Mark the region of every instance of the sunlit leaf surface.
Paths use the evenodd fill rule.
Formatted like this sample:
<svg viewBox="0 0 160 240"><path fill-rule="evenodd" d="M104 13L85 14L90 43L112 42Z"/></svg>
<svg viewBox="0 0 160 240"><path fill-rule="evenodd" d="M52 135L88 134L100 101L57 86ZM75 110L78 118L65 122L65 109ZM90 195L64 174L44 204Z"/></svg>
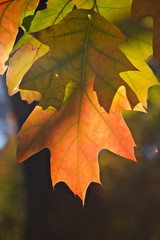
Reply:
<svg viewBox="0 0 160 240"><path fill-rule="evenodd" d="M153 85L157 85L159 84L157 79L148 65L147 62L148 57L153 53L152 42L152 32L148 30L137 24L132 24L130 28L131 29L125 32L127 33L128 31L129 38L128 36L128 41L126 41L119 46L120 48L123 52L128 58L131 62L139 71L129 71L121 73L120 74L120 75L128 84L131 87L138 97L143 106L147 107L147 98L148 88L152 86Z"/></svg>
<svg viewBox="0 0 160 240"><path fill-rule="evenodd" d="M121 22L125 21L130 16L130 12L131 8L132 0L97 0L96 3L97 6L96 7L97 12L103 16L108 20L114 23L115 24L121 24ZM94 1L95 0L73 0L72 2L79 8L88 9L92 8Z"/></svg>
<svg viewBox="0 0 160 240"><path fill-rule="evenodd" d="M7 67L5 66L5 62L6 62L12 49L18 30L18 28L21 24L24 17L34 13L34 11L39 1L40 0L1 0L0 3L0 72L2 75L5 71Z"/></svg>
<svg viewBox="0 0 160 240"><path fill-rule="evenodd" d="M99 177L99 169L97 157L99 151L103 148L111 150L115 153L132 160L135 160L133 149L135 144L121 114L122 109L131 109L128 101L126 97L124 87L121 87L114 98L109 114L101 107L99 105L96 94L93 90L93 79L89 79L91 80L83 84L83 86L79 85L75 88L73 93L58 113L57 111L51 107L45 110L40 107L36 107L20 131L20 138L18 150L18 162L21 162L44 148L49 148L51 155L51 174L53 187L59 181L65 181L72 191L79 196L84 201L86 190L90 182L100 182Z"/></svg>
<svg viewBox="0 0 160 240"><path fill-rule="evenodd" d="M71 11L74 5L73 5L72 1L68 0L48 0L47 3L47 9L37 12L33 20L29 31L31 32L35 32L38 31L58 22L64 18L67 13Z"/></svg>
<svg viewBox="0 0 160 240"><path fill-rule="evenodd" d="M30 103L35 100L39 102L21 129L17 155L19 163L46 147L51 151L51 174L53 186L60 181L66 182L72 191L84 201L87 188L91 182L100 183L97 155L102 148L107 149L121 156L135 161L134 150L135 143L122 116L122 109L130 110L145 111L143 107L147 107L147 90L151 86L159 83L145 61L152 53L152 33L138 24L131 25L129 21L132 1L88 0L73 1L55 0L48 0L46 9L35 14L29 30L30 34L25 32L24 36L17 43L10 55L7 77L7 83L10 96L20 90L22 99ZM135 0L133 6L133 12Z"/></svg>
<svg viewBox="0 0 160 240"><path fill-rule="evenodd" d="M123 72L120 75L137 95L139 100L143 105L143 106L147 107L147 92L149 87L158 83L157 79L147 65L146 61L148 57L152 54L153 50L152 49L152 32L145 29L141 26L137 24L131 24L130 19L132 0L113 0L115 1L107 0L105 1L101 0L97 0L97 11L108 20L115 24L120 28L127 38L127 41L123 42L120 48L123 52L137 69L138 71ZM78 8L90 8L93 3L93 0L73 0L73 3L77 5ZM146 7L145 2L139 1L139 3L142 6L135 10L136 14L140 11L145 7ZM158 2L157 5L155 4L154 6L158 6ZM152 5L152 2L149 3Z"/></svg>
<svg viewBox="0 0 160 240"><path fill-rule="evenodd" d="M32 67L24 77L20 85L20 89L39 91L42 97L39 104L44 108L52 106L58 109L61 107L63 100L66 86L69 82L73 82L81 84L93 75L95 77L94 90L96 90L101 107L102 105L108 112L114 96L117 90L121 85L125 85L127 89L127 95L133 107L138 101L136 96L129 86L119 76L120 72L131 70L135 70L134 68L124 55L119 49L117 45L125 40L125 38L119 29L92 10L74 10L65 17L60 24L57 24L33 34L38 40L50 47L49 53L40 58Z"/></svg>
<svg viewBox="0 0 160 240"><path fill-rule="evenodd" d="M44 148L49 148L51 155L51 173L53 186L60 181L66 182L72 191L79 196L84 201L86 190L90 182L100 182L99 177L99 169L97 157L99 151L103 148L107 149L128 159L135 160L133 148L135 144L127 126L124 121L121 113L123 109L131 109L130 105L126 96L125 87L120 85L126 85L130 101L132 105L136 105L137 99L131 90L119 76L120 72L125 70L134 69L123 53L118 49L117 44L124 41L124 37L120 31L112 24L107 21L93 10L74 10L65 17L60 24L54 25L33 35L37 39L50 47L50 52L38 59L24 77L19 89L38 90L41 94L40 104L45 110L38 106L34 110L25 123L20 132L20 139L18 149L18 162L22 162L30 156Z"/></svg>
<svg viewBox="0 0 160 240"><path fill-rule="evenodd" d="M19 91L19 83L20 85L22 79L25 74L30 68L35 61L47 52L48 52L49 48L37 40L32 36L29 34L25 33L18 43L16 45L12 54L12 55L9 60L9 68L7 72L7 81L8 91L10 95L12 95ZM30 104L33 100L35 100L39 101L41 97L40 93L31 91L20 90L21 94L23 100L27 100Z"/></svg>

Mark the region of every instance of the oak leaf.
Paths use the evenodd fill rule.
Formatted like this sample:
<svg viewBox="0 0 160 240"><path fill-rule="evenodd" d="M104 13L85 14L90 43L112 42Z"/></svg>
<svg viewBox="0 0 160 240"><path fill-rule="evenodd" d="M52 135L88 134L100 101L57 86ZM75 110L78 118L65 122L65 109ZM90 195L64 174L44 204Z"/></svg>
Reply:
<svg viewBox="0 0 160 240"><path fill-rule="evenodd" d="M66 182L72 191L80 197L84 201L86 190L90 182L95 182L100 183L99 176L99 169L97 157L100 150L105 148L128 159L135 160L133 148L135 144L130 132L122 117L122 109L130 110L131 108L127 98L124 86L125 82L119 78L119 72L130 69L134 69L123 53L118 49L117 44L121 42L125 39L121 32L114 25L110 23L92 9L88 10L75 10L70 13L59 23L32 35L50 47L49 53L38 59L24 77L20 85L20 89L37 90L41 93L41 98L40 105L47 109L43 110L41 106L36 107L23 126L20 132L20 137L17 154L18 162L22 162L32 155L45 148L49 149L51 153L51 174L53 186L60 181ZM109 114L105 111L108 110Z"/></svg>
<svg viewBox="0 0 160 240"><path fill-rule="evenodd" d="M96 8L97 12L103 16L108 20L118 26L120 30L124 33L128 40L123 42L118 46L136 68L139 71L126 71L120 74L120 75L124 80L136 94L139 100L143 106L147 108L147 96L148 88L158 83L157 79L147 65L146 60L152 53L152 32L144 28L138 24L130 24L131 10L132 0L116 0L112 1L108 0L104 1L102 0L96 0L97 7ZM88 9L92 7L93 1L87 0L73 0L72 2L79 8L83 8Z"/></svg>
<svg viewBox="0 0 160 240"><path fill-rule="evenodd" d="M45 148L49 149L51 153L51 175L53 187L60 181L64 181L70 188L77 195L84 201L86 190L88 186L91 182L95 182L100 183L99 176L99 169L97 157L100 150L106 148L115 153L132 160L135 160L133 148L135 145L130 132L124 121L121 113L123 109L131 110L130 105L126 97L124 87L120 87L114 98L109 114L101 107L99 105L96 93L93 90L93 84L94 78L91 77L88 81L83 84L79 84L69 83L67 91L72 89L72 93L63 106L58 112L52 107L44 110L39 106L36 107L23 126L20 132L20 137L17 154L18 162L22 162L23 161L32 155Z"/></svg>
<svg viewBox="0 0 160 240"><path fill-rule="evenodd" d="M122 51L127 57L130 61L139 71L129 71L121 73L120 75L124 80L136 94L139 100L143 105L143 106L147 107L147 92L149 87L158 83L157 79L149 68L146 62L147 57L152 54L152 35L151 31L144 29L141 25L137 24L130 24L130 17L131 5L132 1L121 1L123 0L115 1L107 1L98 0L97 3L97 9L94 9L104 16L110 21L119 26L119 27L127 37L127 41L122 42L119 46ZM20 39L14 48L14 51L19 49L11 58L9 68L7 75L7 83L10 96L16 91L18 91L19 85L22 79L26 72L31 66L39 57L47 52L47 46L46 46L39 42L32 36L25 32L24 36ZM37 12L32 22L30 30L32 32L57 22L70 10L73 5L73 3L77 5L78 8L91 8L93 4L93 1L83 1L85 0L77 1L75 0L71 2L69 1L59 0L57 1L49 0L47 6L46 10ZM23 99L27 100L29 103L33 100L40 101L40 93L35 91L31 93L31 91L24 90L20 90L21 95ZM26 44L33 45L33 53L30 49L27 54L27 65L26 63L24 51ZM35 53L34 50L38 48L36 55L33 57ZM19 53L23 53L21 57ZM17 72L16 67L18 70Z"/></svg>
<svg viewBox="0 0 160 240"><path fill-rule="evenodd" d="M47 3L47 7L45 10L37 12L35 15L30 27L29 31L31 32L35 32L45 28L59 22L60 21L69 13L74 6L75 5L78 9L82 8L83 9L91 9L95 1L93 0L48 0ZM130 16L130 11L132 0L116 0L112 1L108 0L97 0L96 2L96 6L95 11L106 18L106 19L115 24L117 24L127 17ZM41 22L41 24L38 23Z"/></svg>
<svg viewBox="0 0 160 240"><path fill-rule="evenodd" d="M108 111L114 96L118 88L122 85L126 86L128 97L132 106L135 106L138 101L136 96L129 86L119 77L119 73L128 70L135 70L135 69L125 56L119 49L117 45L125 40L124 36L117 27L92 10L75 10L71 12L59 23L38 32L31 34L36 38L43 43L49 46L49 52L37 60L32 66L25 76L20 84L20 89L39 91L41 94L41 99L39 104L44 108L51 106L59 109L63 103L64 96L66 85L70 82L80 83L83 84L83 81L87 81L88 77L92 75L95 76L94 89L97 93L100 104L102 106Z"/></svg>
<svg viewBox="0 0 160 240"><path fill-rule="evenodd" d="M29 15L34 13L35 8L36 8L39 1L40 0L0 0L0 74L3 74L7 68L7 66L5 66L5 62L6 62L12 49L18 30L18 28L22 23L23 18Z"/></svg>

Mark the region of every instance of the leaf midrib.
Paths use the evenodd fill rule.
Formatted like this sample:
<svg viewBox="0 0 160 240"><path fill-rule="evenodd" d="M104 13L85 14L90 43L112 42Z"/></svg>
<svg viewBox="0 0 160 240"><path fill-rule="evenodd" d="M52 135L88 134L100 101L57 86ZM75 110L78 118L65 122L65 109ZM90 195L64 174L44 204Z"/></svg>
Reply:
<svg viewBox="0 0 160 240"><path fill-rule="evenodd" d="M82 189L79 174L79 150L80 152L79 145L79 141L80 125L81 111L82 103L82 99L84 92L85 87L85 83L86 65L87 52L88 46L90 33L91 29L91 25L93 17L95 4L96 4L96 0L94 0L94 3L92 8L91 11L90 17L88 21L88 25L86 38L84 48L84 54L82 66L82 78L80 88L80 97L78 111L77 131L77 177L79 185L80 190L82 193Z"/></svg>

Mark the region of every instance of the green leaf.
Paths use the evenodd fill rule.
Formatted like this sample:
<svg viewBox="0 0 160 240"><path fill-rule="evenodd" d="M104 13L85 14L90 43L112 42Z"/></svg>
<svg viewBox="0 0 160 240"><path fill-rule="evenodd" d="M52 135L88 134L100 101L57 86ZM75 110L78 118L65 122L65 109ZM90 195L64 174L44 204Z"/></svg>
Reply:
<svg viewBox="0 0 160 240"><path fill-rule="evenodd" d="M127 18L129 18L131 9L132 0L98 0L96 1L97 5L97 9L96 7L97 12L107 19L109 21L117 25L118 25ZM88 9L92 8L94 1L95 0L74 0L72 1L77 7L78 8Z"/></svg>
<svg viewBox="0 0 160 240"><path fill-rule="evenodd" d="M102 105L108 112L114 96L117 90L121 85L125 85L127 89L127 94L133 107L138 102L137 97L124 81L119 77L119 73L128 70L136 70L127 59L123 53L119 50L117 45L125 40L124 36L117 27L92 10L75 10L71 12L58 24L57 24L33 34L37 39L50 47L49 53L40 58L32 67L29 72L25 75L23 80L20 85L21 89L40 91L42 97L39 104L44 108L52 106L58 109L61 107L64 97L66 85L70 82L74 82L77 84L82 84L82 79L87 79L93 75L95 78L94 90L96 90L101 107Z"/></svg>
<svg viewBox="0 0 160 240"><path fill-rule="evenodd" d="M132 89L135 92L143 106L147 107L147 96L148 88L152 86L152 85L156 85L159 84L157 79L147 64L147 58L153 53L152 42L152 32L137 24L132 24L129 29L129 24L126 32L129 37L128 36L128 41L125 42L120 45L120 48L123 52L128 58L131 62L139 71L129 71L121 73L120 74L120 75L127 83Z"/></svg>
<svg viewBox="0 0 160 240"><path fill-rule="evenodd" d="M23 26L27 32L29 31L31 24L32 21L34 17L34 15L30 15L26 17L23 19L22 27Z"/></svg>
<svg viewBox="0 0 160 240"><path fill-rule="evenodd" d="M48 0L47 7L48 8L42 11L38 11L35 16L31 24L30 31L31 32L36 32L58 22L63 19L63 18L66 14L72 10L73 6L74 6L70 0Z"/></svg>
<svg viewBox="0 0 160 240"><path fill-rule="evenodd" d="M9 61L9 67L6 78L8 89L9 94L12 95L19 91L19 85L23 77L30 68L35 61L43 55L49 50L48 46L45 45L40 42L32 36L28 34L25 32L23 36L18 42L14 48L10 58ZM32 100L31 99L31 93L27 93L28 95L28 101L31 102L33 100L38 100L40 99L39 93L35 95L35 99L34 99L32 92ZM24 91L23 92L23 96L25 95L25 99L24 96L23 99L27 100L27 96Z"/></svg>
<svg viewBox="0 0 160 240"><path fill-rule="evenodd" d="M152 46L152 32L148 30L137 24L131 24L130 19L132 0L116 0L112 1L108 0L105 1L101 0L97 0L97 11L107 19L117 25L125 35L127 37L127 41L123 42L120 46L120 48L127 57L135 67L138 71L133 71L121 73L120 75L124 80L136 94L139 100L143 105L143 106L147 107L147 94L148 88L159 83L156 78L148 66L146 62L147 58L153 53ZM93 3L93 0L73 0L73 3L77 5L78 8L86 8L86 9L90 8Z"/></svg>

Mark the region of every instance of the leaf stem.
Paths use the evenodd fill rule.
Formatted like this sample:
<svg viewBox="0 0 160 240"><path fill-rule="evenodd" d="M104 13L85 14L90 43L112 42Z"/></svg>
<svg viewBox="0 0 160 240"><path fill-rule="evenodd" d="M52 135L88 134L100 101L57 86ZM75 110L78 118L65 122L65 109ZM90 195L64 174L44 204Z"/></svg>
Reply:
<svg viewBox="0 0 160 240"><path fill-rule="evenodd" d="M61 10L56 17L53 22L53 24L56 22L60 15L61 14L62 14L67 5L72 1L68 0Z"/></svg>

